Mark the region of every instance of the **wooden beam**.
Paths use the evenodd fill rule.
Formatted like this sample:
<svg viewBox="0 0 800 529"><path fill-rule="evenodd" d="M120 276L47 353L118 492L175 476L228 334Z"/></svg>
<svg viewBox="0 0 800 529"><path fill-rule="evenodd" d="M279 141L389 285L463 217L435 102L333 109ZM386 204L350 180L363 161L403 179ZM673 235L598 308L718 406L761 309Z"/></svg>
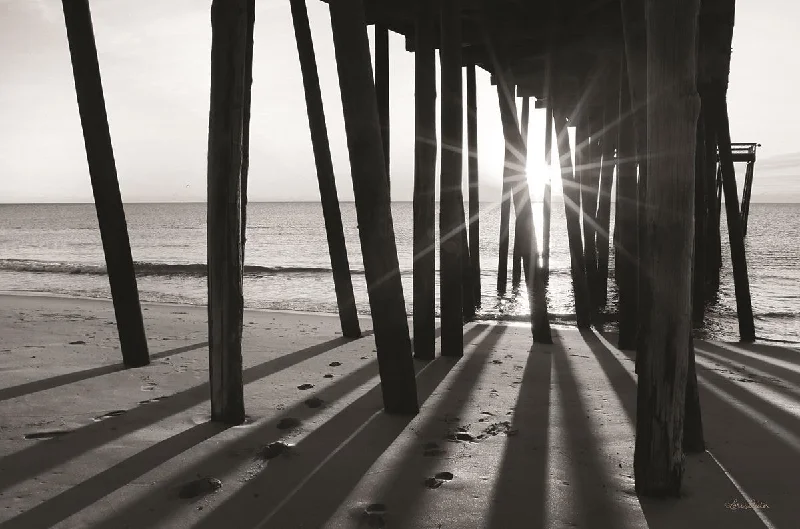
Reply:
<svg viewBox="0 0 800 529"><path fill-rule="evenodd" d="M413 297L414 357L429 360L435 357L435 180L437 153L436 109L435 36L437 32L438 13L432 3L427 0L417 0L415 71L415 151L413 213L413 245L414 249L413 282Z"/></svg>
<svg viewBox="0 0 800 529"><path fill-rule="evenodd" d="M231 424L238 424L244 421L241 342L243 321L243 256L241 243L242 223L242 182L241 177L242 161L243 117L248 8L247 0L229 2L214 0L211 9L212 42L211 51L211 100L209 118L208 176L208 273L209 371L211 394L211 419Z"/></svg>
<svg viewBox="0 0 800 529"><path fill-rule="evenodd" d="M608 300L608 288L610 241L610 224L611 196L617 160L615 156L618 145L618 126L620 118L619 107L619 64L615 61L609 69L609 84L605 97L602 137L602 155L598 195L598 203L596 216L598 227L596 234L597 258L597 279L596 292L592 299L596 301L596 307L605 308Z"/></svg>
<svg viewBox="0 0 800 529"><path fill-rule="evenodd" d="M463 138L461 51L461 0L443 0L441 4L441 46L440 51L441 73L441 126L442 130L440 194L440 290L442 356L463 356L463 299L462 290L463 272L462 268L463 250L462 230L464 230L463 202L461 202Z"/></svg>
<svg viewBox="0 0 800 529"><path fill-rule="evenodd" d="M571 273L576 314L576 323L579 328L591 328L591 311L581 234L580 217L580 191L574 175L571 150L567 128L566 114L557 100L554 104L554 118L556 130L557 146L561 169L562 186L571 264Z"/></svg>
<svg viewBox="0 0 800 529"><path fill-rule="evenodd" d="M626 61L634 127L638 173L637 199L638 203L637 220L638 246L639 254L637 274L639 300L637 304L639 313L644 315L649 304L648 298L650 290L648 282L652 272L645 268L641 253L644 249L645 240L644 219L648 177L647 142L647 64L647 42L644 11L644 3L639 0L620 0ZM639 318L637 336L644 336L647 330L641 326L646 325L646 318ZM643 354L642 344L637 345L636 367L638 373L638 364Z"/></svg>
<svg viewBox="0 0 800 529"><path fill-rule="evenodd" d="M331 25L337 66L362 252L375 337L384 408L387 413L414 414L418 412L416 385L407 320L391 213L388 181L385 174L385 165L363 1L359 0L340 0L330 4Z"/></svg>
<svg viewBox="0 0 800 529"><path fill-rule="evenodd" d="M123 361L125 367L141 367L149 364L149 356L125 216L117 175L106 110L89 5L88 0L62 0L63 9L80 117L95 205L109 280Z"/></svg>
<svg viewBox="0 0 800 529"><path fill-rule="evenodd" d="M696 131L700 102L696 89L699 0L677 0L668 4L655 0L646 0L648 116L647 141L650 155L646 206L644 266L652 271L650 303L644 314L647 332L641 339L645 353L638 369L636 439L634 459L635 490L641 496L679 496L685 460L682 448L691 329L691 274L694 228L693 220Z"/></svg>
<svg viewBox="0 0 800 529"><path fill-rule="evenodd" d="M481 307L481 277L480 254L480 210L478 140L477 106L476 85L476 73L474 64L469 64L467 68L466 80L467 98L467 133L468 159L469 201L469 251L471 263L474 297L476 308Z"/></svg>
<svg viewBox="0 0 800 529"><path fill-rule="evenodd" d="M590 107L585 124L585 131L581 136L580 144L583 148L582 167L580 172L581 198L581 207L583 223L584 251L591 304L593 312L598 303L596 296L598 285L597 225L598 192L602 159L603 140L601 136L602 124L602 113L595 107ZM576 144L580 130L579 126L576 130Z"/></svg>
<svg viewBox="0 0 800 529"><path fill-rule="evenodd" d="M695 178L695 199L694 216L695 226L694 251L692 273L693 295L692 306L693 322L696 327L703 324L705 312L707 259L706 258L708 247L707 238L708 210L707 206L708 190L708 180L705 176L704 171L706 166L705 155L705 112L702 106L698 118L696 137Z"/></svg>
<svg viewBox="0 0 800 529"><path fill-rule="evenodd" d="M724 91L720 90L709 95L708 100L710 104L708 110L713 120L718 141L720 162L729 238L736 297L740 339L746 342L755 341L755 334L751 299L744 241L744 236L739 208L738 194L732 157L726 95Z"/></svg>
<svg viewBox="0 0 800 529"><path fill-rule="evenodd" d="M637 177L635 135L627 70L623 70L621 74L620 101L620 112L621 120L619 126L617 192L615 223L615 278L619 293L619 329L618 348L625 350L635 350L638 325L638 286L637 274L639 253L638 249L637 216L638 203L637 194Z"/></svg>
<svg viewBox="0 0 800 529"><path fill-rule="evenodd" d="M522 257L522 253L530 244L520 240L524 233L524 230L521 225L521 218L516 215L515 226L515 236L512 267L512 285L519 285L521 279ZM521 113L521 132L523 147L520 164L523 168L527 168L527 146L530 112L530 98L524 96Z"/></svg>
<svg viewBox="0 0 800 529"><path fill-rule="evenodd" d="M361 332L354 296L351 276L335 179L314 49L305 0L290 0L291 11L302 75L308 118L327 239L341 328L343 336L349 338L360 338Z"/></svg>
<svg viewBox="0 0 800 529"><path fill-rule="evenodd" d="M390 180L390 83L389 28L382 24L375 24L375 85L378 104L378 110L385 161L387 179Z"/></svg>
<svg viewBox="0 0 800 529"><path fill-rule="evenodd" d="M525 149L517 117L515 101L511 92L502 77L497 86L500 112L507 153L507 158L514 158L518 162L505 168L504 177L510 173L511 194L513 198L515 213L519 221L517 225L521 233L519 238L522 261L522 270L524 271L529 302L531 309L531 329L534 342L548 344L552 342L546 298L546 289L543 275L535 260L538 251L532 216L532 210L527 177L521 159Z"/></svg>

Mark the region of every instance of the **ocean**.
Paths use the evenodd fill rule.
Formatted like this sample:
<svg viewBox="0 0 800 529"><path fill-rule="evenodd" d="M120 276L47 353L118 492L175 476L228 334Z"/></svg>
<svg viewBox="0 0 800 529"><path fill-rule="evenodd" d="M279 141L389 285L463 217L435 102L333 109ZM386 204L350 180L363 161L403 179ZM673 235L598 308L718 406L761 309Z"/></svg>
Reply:
<svg viewBox="0 0 800 529"><path fill-rule="evenodd" d="M0 204L0 292L41 293L94 298L111 298L95 211L93 204ZM245 307L335 313L336 305L321 207L318 203L252 203L248 205L248 236L245 253ZM205 305L207 294L205 276L206 248L206 205L197 203L141 204L127 204L125 208L141 301ZM760 340L800 344L800 204L751 204L746 246L756 330ZM509 286L504 296L496 295L499 231L499 203L482 203L480 233L481 242L482 302L479 318L525 320L530 310L524 289L511 289L511 260L509 256ZM548 306L555 324L575 322L563 204L554 202L551 238L551 276L548 286ZM707 322L697 332L699 337L729 340L738 340L733 280L723 214L723 265L719 295L709 304ZM407 312L412 313L412 203L393 203L394 226ZM341 203L341 208L358 312L369 313L354 203ZM613 317L617 300L612 249L607 312ZM534 204L534 214L541 241L541 204Z"/></svg>

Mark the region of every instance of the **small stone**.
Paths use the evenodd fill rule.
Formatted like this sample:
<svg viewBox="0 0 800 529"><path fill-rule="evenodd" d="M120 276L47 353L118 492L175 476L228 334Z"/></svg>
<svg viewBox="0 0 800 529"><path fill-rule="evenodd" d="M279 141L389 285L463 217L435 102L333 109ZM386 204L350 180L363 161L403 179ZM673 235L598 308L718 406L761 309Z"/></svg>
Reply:
<svg viewBox="0 0 800 529"><path fill-rule="evenodd" d="M497 365L504 363L500 360L493 360L492 363L495 364L499 364Z"/></svg>
<svg viewBox="0 0 800 529"><path fill-rule="evenodd" d="M299 390L306 390L314 388L314 385L306 383L300 385L296 388Z"/></svg>
<svg viewBox="0 0 800 529"><path fill-rule="evenodd" d="M445 472L440 472L435 475L435 478L439 480L448 481L453 479L454 475L450 472L449 472L443 471Z"/></svg>
<svg viewBox="0 0 800 529"><path fill-rule="evenodd" d="M179 492L179 497L183 499L188 499L218 491L222 486L222 482L218 479L210 477L206 477L192 481L182 486Z"/></svg>
<svg viewBox="0 0 800 529"><path fill-rule="evenodd" d="M326 374L322 376L324 377L322 378L330 379L334 377L334 375L330 374Z"/></svg>
<svg viewBox="0 0 800 529"><path fill-rule="evenodd" d="M277 428L283 430L299 427L301 423L298 419L290 417L286 417L278 421Z"/></svg>
<svg viewBox="0 0 800 529"><path fill-rule="evenodd" d="M85 341L81 340L75 340L77 341L73 341L69 342L69 344L74 345L82 345L86 343Z"/></svg>
<svg viewBox="0 0 800 529"><path fill-rule="evenodd" d="M329 364L330 367L337 367L342 365L341 362L335 361L334 361Z"/></svg>

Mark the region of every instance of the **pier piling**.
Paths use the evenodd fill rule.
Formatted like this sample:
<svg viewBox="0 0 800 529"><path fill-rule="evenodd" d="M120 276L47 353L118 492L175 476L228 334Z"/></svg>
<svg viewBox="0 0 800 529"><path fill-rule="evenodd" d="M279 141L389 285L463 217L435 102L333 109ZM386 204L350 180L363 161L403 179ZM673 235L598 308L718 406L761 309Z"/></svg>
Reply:
<svg viewBox="0 0 800 529"><path fill-rule="evenodd" d="M149 364L149 355L127 227L111 140L89 4L87 0L63 0L63 9L78 105L94 200L114 308L123 361L125 367L141 367Z"/></svg>

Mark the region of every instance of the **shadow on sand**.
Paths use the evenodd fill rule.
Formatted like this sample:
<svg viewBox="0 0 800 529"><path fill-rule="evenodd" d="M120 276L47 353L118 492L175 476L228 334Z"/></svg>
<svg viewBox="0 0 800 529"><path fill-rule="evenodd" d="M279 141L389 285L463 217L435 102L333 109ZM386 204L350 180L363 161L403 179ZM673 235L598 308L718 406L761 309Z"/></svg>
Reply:
<svg viewBox="0 0 800 529"><path fill-rule="evenodd" d="M55 388L61 386L129 369L121 363L92 368L75 372L67 373L44 379L33 381L18 385L0 389L0 401L11 399L30 394ZM198 349L207 346L209 342L201 342L171 349L150 355L150 361Z"/></svg>

